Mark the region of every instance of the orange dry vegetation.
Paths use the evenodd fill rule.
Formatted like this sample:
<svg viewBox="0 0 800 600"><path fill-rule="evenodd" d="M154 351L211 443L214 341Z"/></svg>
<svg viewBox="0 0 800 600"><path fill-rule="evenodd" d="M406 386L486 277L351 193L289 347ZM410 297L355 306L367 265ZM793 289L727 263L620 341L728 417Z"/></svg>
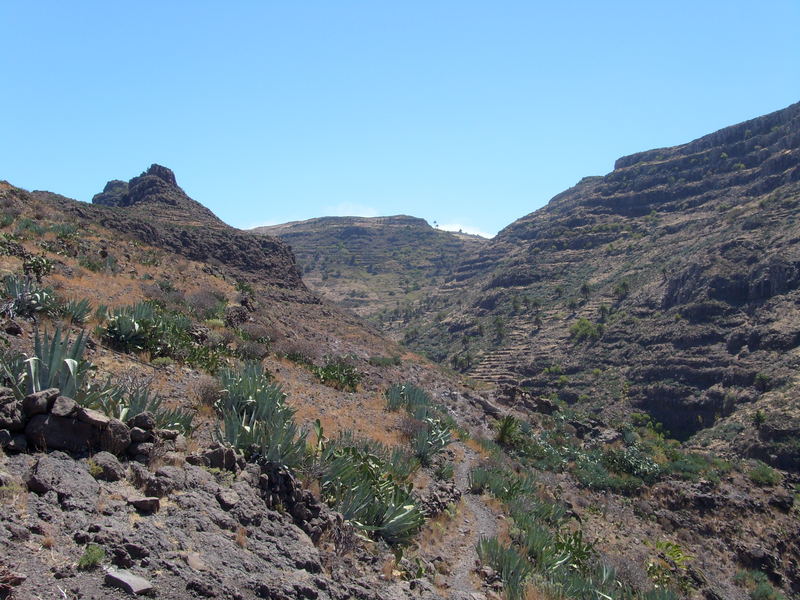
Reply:
<svg viewBox="0 0 800 600"><path fill-rule="evenodd" d="M401 418L401 414L386 412L383 394L379 392L360 390L354 393L337 390L319 383L306 369L285 359L267 359L267 366L275 375L276 380L288 395L287 402L297 410L295 418L298 423L310 425L318 418L322 425L326 436L331 438L347 430L359 435L371 438L387 446L402 445L404 441L399 429Z"/></svg>

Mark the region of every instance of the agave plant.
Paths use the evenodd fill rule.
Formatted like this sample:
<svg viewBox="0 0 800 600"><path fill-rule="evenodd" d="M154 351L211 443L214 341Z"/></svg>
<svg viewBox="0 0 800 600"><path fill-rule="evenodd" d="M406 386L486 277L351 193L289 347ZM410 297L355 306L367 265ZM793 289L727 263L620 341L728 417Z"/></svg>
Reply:
<svg viewBox="0 0 800 600"><path fill-rule="evenodd" d="M259 364L248 364L241 371L224 370L220 377L224 393L215 405L223 425L217 428L215 436L218 440L251 454L256 454L263 460L280 463L290 467L296 467L303 463L306 457L306 433L299 428L294 421L294 410L285 403L285 395L279 386L270 382L269 373L262 370Z"/></svg>
<svg viewBox="0 0 800 600"><path fill-rule="evenodd" d="M396 476L388 462L366 449L353 446L340 446L342 437L328 446L323 456L323 470L321 478L322 493L327 502L331 504L358 528L382 538L392 545L406 544L424 523L424 516L411 495L409 486Z"/></svg>
<svg viewBox="0 0 800 600"><path fill-rule="evenodd" d="M420 462L423 466L429 466L433 456L442 450L451 443L452 439L449 428L443 426L439 420L428 417L423 420L424 427L417 431L412 440L412 446L414 455Z"/></svg>
<svg viewBox="0 0 800 600"><path fill-rule="evenodd" d="M149 336L148 328L150 323L142 321L137 321L132 315L122 312L118 312L109 316L107 322L103 335L104 339L113 347L123 352L140 351L144 350Z"/></svg>
<svg viewBox="0 0 800 600"><path fill-rule="evenodd" d="M520 428L520 423L513 415L507 415L501 419L498 425L498 429L496 439L497 443L503 446L509 446L513 444L519 434Z"/></svg>
<svg viewBox="0 0 800 600"><path fill-rule="evenodd" d="M532 572L532 566L530 562L513 548L503 546L495 536L491 538L481 538L477 546L477 552L481 562L490 566L499 573L504 586L506 597L512 600L523 599L525 591L526 583Z"/></svg>
<svg viewBox="0 0 800 600"><path fill-rule="evenodd" d="M83 325L86 321L93 310L91 303L86 299L82 299L80 300L69 300L65 302L62 308L62 314L69 319L72 324L79 325Z"/></svg>
<svg viewBox="0 0 800 600"><path fill-rule="evenodd" d="M34 350L32 355L27 357L19 354L0 357L0 369L6 382L20 399L29 394L51 388L59 388L61 394L72 398L82 405L98 404L111 390L110 386L94 385L89 376L95 369L94 365L83 357L86 345L85 333L81 331L72 342L66 337L62 337L61 329L57 328L52 337L46 331L40 336L37 330L34 336Z"/></svg>
<svg viewBox="0 0 800 600"><path fill-rule="evenodd" d="M42 287L30 277L20 278L15 275L8 275L4 278L3 295L7 300L2 309L11 316L33 317L39 314L51 314L56 311L58 304L53 290L48 287Z"/></svg>

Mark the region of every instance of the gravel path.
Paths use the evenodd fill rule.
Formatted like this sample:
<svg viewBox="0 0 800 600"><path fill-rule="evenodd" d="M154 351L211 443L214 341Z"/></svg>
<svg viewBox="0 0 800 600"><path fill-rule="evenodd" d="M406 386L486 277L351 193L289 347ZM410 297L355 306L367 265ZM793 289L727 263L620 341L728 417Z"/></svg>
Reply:
<svg viewBox="0 0 800 600"><path fill-rule="evenodd" d="M459 534L448 546L454 560L447 582L452 598L457 600L474 598L473 593L479 592L476 579L473 575L476 565L477 558L476 546L481 537L490 537L498 534L497 518L484 502L482 497L468 492L468 476L471 469L479 460L477 453L466 445L459 444L464 453L464 458L455 466L455 482L464 493L463 498L462 523L458 530Z"/></svg>

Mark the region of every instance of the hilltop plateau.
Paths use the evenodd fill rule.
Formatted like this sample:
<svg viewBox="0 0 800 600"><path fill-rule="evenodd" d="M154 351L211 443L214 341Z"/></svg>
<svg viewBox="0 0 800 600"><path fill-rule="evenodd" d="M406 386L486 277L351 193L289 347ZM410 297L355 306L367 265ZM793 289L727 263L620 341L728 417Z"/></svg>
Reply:
<svg viewBox="0 0 800 600"><path fill-rule="evenodd" d="M318 294L365 317L374 317L378 312L394 310L403 305L423 299L446 280L464 255L474 252L486 242L484 237L445 231L432 227L423 219L401 215L386 217L326 217L252 229L254 233L275 236L290 245L302 270L305 283Z"/></svg>

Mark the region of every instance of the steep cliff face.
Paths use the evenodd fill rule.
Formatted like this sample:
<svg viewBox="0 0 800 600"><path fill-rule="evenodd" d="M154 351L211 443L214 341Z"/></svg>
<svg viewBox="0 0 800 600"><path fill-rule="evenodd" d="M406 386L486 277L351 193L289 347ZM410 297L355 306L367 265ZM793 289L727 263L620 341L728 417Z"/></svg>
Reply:
<svg viewBox="0 0 800 600"><path fill-rule="evenodd" d="M604 177L589 177L553 199L547 206L514 222L457 267L452 277L428 303L436 307L436 314L419 305L405 308L405 340L414 347L486 381L522 384L540 394L555 394L569 402L585 402L610 415L635 408L649 413L682 439L715 425L723 426L734 412L742 416L763 407L775 422L796 419L795 409L781 408L785 393L791 395L800 339L800 223L796 222L800 196L800 103L781 111L725 129L682 146L645 152L619 159L613 172ZM798 468L797 454L775 450L773 461ZM745 444L752 453L758 444L751 440Z"/></svg>
<svg viewBox="0 0 800 600"><path fill-rule="evenodd" d="M326 217L253 229L254 233L276 236L290 245L303 271L305 281L314 291L363 316L377 318L401 304L423 298L447 277L462 257L485 244L487 240L476 236L439 230L430 226L424 219L400 215L385 217Z"/></svg>

